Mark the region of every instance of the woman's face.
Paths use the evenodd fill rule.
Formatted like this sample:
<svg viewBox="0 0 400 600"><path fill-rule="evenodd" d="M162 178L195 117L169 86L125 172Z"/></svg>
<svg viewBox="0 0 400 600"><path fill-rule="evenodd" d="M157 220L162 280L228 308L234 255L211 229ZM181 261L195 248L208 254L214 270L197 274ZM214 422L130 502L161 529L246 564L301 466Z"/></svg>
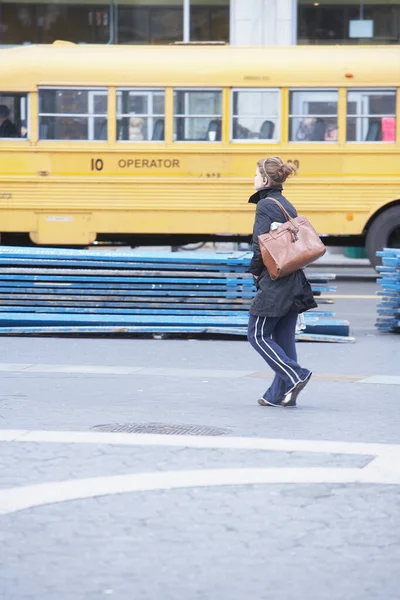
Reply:
<svg viewBox="0 0 400 600"><path fill-rule="evenodd" d="M257 167L255 176L254 181L254 188L255 190L259 190L265 187L266 184L260 172L258 167Z"/></svg>

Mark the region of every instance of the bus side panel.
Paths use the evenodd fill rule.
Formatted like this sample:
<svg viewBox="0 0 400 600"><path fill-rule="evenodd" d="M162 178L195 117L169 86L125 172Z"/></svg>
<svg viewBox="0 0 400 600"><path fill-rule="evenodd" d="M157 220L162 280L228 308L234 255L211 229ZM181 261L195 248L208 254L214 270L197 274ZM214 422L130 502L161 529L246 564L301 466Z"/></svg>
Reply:
<svg viewBox="0 0 400 600"><path fill-rule="evenodd" d="M0 205L1 231L29 232L35 244L89 244L100 234L212 234L250 235L253 223L254 205L247 205L247 199L252 193L252 182L256 162L265 151L238 147L220 147L214 152L198 144L195 149L169 150L154 147L146 152L111 151L102 153L97 148L66 151L58 148L9 152L5 160L0 161ZM286 183L284 192L300 212L306 214L320 234L338 235L361 234L370 216L382 206L400 197L400 179L395 166L400 157L394 152L324 149L320 150L294 146L278 152L284 159L297 161L299 168L298 176Z"/></svg>

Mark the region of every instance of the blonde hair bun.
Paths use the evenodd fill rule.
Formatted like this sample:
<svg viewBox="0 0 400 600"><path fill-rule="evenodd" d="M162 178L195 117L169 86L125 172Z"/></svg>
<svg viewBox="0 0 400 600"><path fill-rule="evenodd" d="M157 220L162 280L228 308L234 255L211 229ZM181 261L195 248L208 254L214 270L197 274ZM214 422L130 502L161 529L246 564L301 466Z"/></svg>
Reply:
<svg viewBox="0 0 400 600"><path fill-rule="evenodd" d="M292 162L288 162L283 164L279 171L280 175L281 174L284 179L288 178L290 176L295 175L297 171L297 167Z"/></svg>
<svg viewBox="0 0 400 600"><path fill-rule="evenodd" d="M275 156L264 159L260 159L257 164L260 174L270 187L279 187L285 182L287 178L296 174L297 168L295 164L289 161L285 163L280 157Z"/></svg>

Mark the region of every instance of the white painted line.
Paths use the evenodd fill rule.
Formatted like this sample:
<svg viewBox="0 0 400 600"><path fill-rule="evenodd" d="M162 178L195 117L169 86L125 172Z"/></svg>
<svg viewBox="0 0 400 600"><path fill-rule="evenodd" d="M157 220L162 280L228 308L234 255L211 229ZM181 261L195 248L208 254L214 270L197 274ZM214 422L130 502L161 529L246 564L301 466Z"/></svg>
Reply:
<svg viewBox="0 0 400 600"><path fill-rule="evenodd" d="M394 445L306 440L267 439L253 438L228 438L177 436L113 433L10 430L0 430L0 442L106 444L137 446L174 446L196 448L222 448L256 450L268 450L288 452L304 452L365 455L377 457L362 469L332 468L271 468L219 469L142 473L82 479L23 486L0 490L0 514L8 514L21 510L55 503L101 496L143 491L180 489L179 488L281 483L304 484L336 483L377 484L400 485L400 445Z"/></svg>
<svg viewBox="0 0 400 600"><path fill-rule="evenodd" d="M261 374L263 378L270 378L264 373L246 370L198 369L156 368L144 367L86 365L30 364L0 363L0 372L52 373L71 373L103 375L134 375L191 378L221 378L225 379L252 378L259 378ZM400 376L389 376L377 375L364 378L360 375L338 374L320 374L320 378L324 381L331 381L347 383L381 384L394 385L400 385ZM319 379L318 374L315 379Z"/></svg>
<svg viewBox="0 0 400 600"><path fill-rule="evenodd" d="M239 378L254 375L254 371L244 370L193 369L160 368L117 366L81 365L36 364L22 364L0 363L0 371L25 371L29 373L76 373L106 375L131 375L136 374L150 376L187 377L232 378Z"/></svg>
<svg viewBox="0 0 400 600"><path fill-rule="evenodd" d="M369 299L377 301L381 299L376 295L354 294L336 294L335 292L334 298L343 299ZM330 298L330 296L328 295L322 295L321 298Z"/></svg>
<svg viewBox="0 0 400 600"><path fill-rule="evenodd" d="M353 483L383 483L379 470L370 472L366 469L312 468L268 468L262 469L248 468L246 469L225 469L155 472L71 480L18 487L0 490L0 514L9 514L17 511L40 506L74 500L126 493L160 490L169 490L182 488L283 483L299 484L328 483L334 484ZM392 481L389 476L385 483L400 483L400 481Z"/></svg>
<svg viewBox="0 0 400 600"><path fill-rule="evenodd" d="M358 383L365 384L367 384L400 385L400 376L395 376L375 375L377 376L373 376L363 379L359 380Z"/></svg>
<svg viewBox="0 0 400 600"><path fill-rule="evenodd" d="M254 374L254 371L223 370L211 369L186 369L164 368L143 368L140 373L140 375L173 376L178 377L199 377L222 378L236 378L247 377Z"/></svg>
<svg viewBox="0 0 400 600"><path fill-rule="evenodd" d="M0 430L0 442L17 442L22 441L22 438L26 435L30 433L30 431L28 430Z"/></svg>
<svg viewBox="0 0 400 600"><path fill-rule="evenodd" d="M46 373L79 373L86 374L109 375L127 375L134 374L141 370L141 367L128 367L106 366L67 365L37 364L28 367L25 371L29 373L33 372Z"/></svg>
<svg viewBox="0 0 400 600"><path fill-rule="evenodd" d="M395 456L400 456L400 445L385 444L312 440L275 439L236 437L192 436L147 434L109 433L80 431L26 430L0 430L0 441L12 441L30 443L100 444L130 446L145 446L180 447L206 449L228 449L261 450L287 452L302 452L373 456L391 456L395 461Z"/></svg>
<svg viewBox="0 0 400 600"><path fill-rule="evenodd" d="M18 363L20 364L6 363L0 363L0 372L6 372L10 371L11 372L16 372L23 371L30 367L35 366L31 364L24 364Z"/></svg>

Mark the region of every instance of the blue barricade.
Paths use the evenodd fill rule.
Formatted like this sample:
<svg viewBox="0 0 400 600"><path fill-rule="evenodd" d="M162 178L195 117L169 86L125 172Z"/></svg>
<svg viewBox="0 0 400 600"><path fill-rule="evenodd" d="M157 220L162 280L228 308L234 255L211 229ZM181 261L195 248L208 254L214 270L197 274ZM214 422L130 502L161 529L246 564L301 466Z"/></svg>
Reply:
<svg viewBox="0 0 400 600"><path fill-rule="evenodd" d="M123 252L119 251L0 247L0 334L7 335L70 333L84 334L185 333L200 333L236 335L246 335L248 309L256 292L251 275L246 272L252 255L247 252L224 253L190 252ZM351 341L348 322L336 319L331 311L313 311L305 315L305 329L298 334L298 339L324 341ZM320 273L309 277L316 297L324 293L333 293L336 288L330 284L336 275Z"/></svg>
<svg viewBox="0 0 400 600"><path fill-rule="evenodd" d="M382 266L376 267L381 277L377 280L383 290L377 293L381 299L377 309L378 314L376 324L377 328L383 332L391 332L400 333L400 249L384 249L383 251L377 252L377 256L382 257Z"/></svg>

